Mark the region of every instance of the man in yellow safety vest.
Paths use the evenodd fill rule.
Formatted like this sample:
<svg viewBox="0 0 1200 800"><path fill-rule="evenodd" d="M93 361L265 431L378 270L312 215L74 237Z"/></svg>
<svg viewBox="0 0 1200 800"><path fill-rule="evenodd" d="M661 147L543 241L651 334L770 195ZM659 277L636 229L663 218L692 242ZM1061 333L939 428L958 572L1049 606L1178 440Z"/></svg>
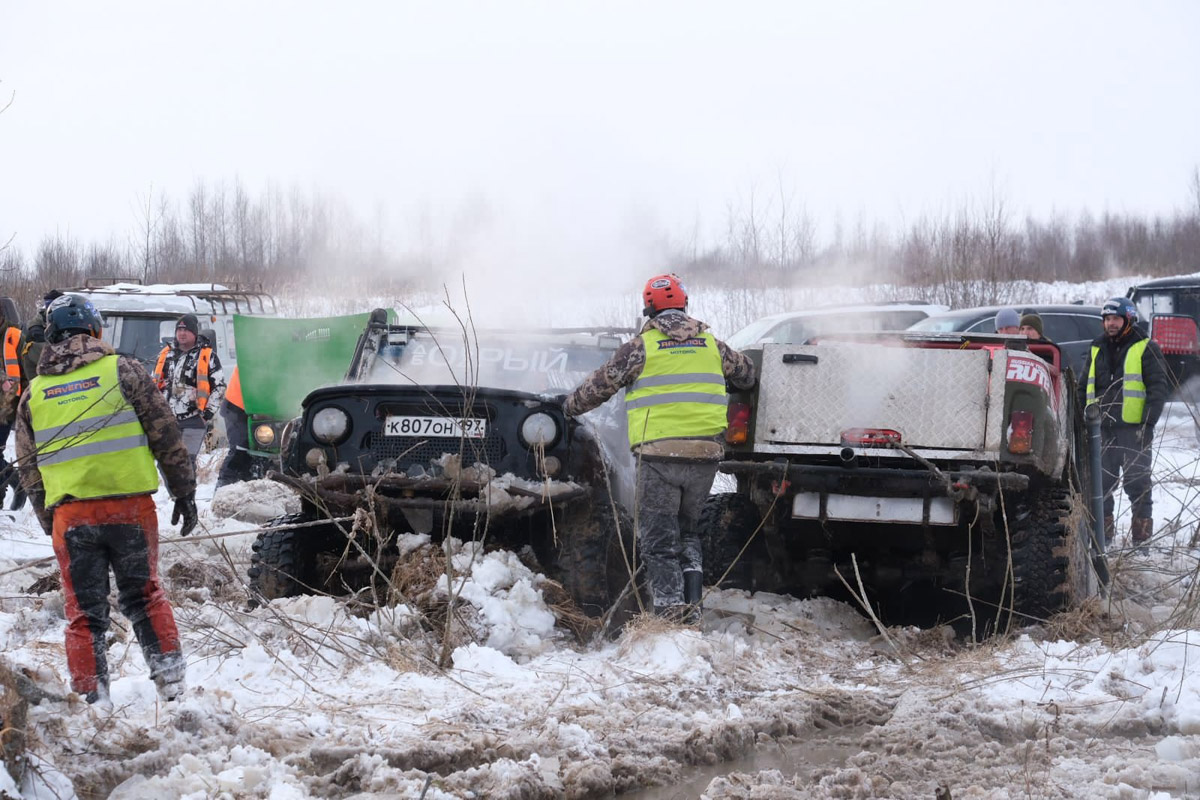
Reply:
<svg viewBox="0 0 1200 800"><path fill-rule="evenodd" d="M16 447L21 480L44 531L51 536L60 569L67 621L66 652L72 687L93 703L108 697L109 570L115 574L121 610L131 624L160 695L169 701L183 692L185 665L174 617L157 575L158 517L152 494L159 488L159 469L175 502L172 525L182 520L181 535L188 535L197 523L194 471L174 416L139 360L119 355L100 338L102 321L93 304L81 295L67 294L54 300L47 309L46 343L35 376L18 406Z"/></svg>
<svg viewBox="0 0 1200 800"><path fill-rule="evenodd" d="M1134 546L1141 545L1150 539L1153 530L1152 509L1151 450L1154 429L1170 393L1168 374L1160 347L1136 328L1137 309L1128 298L1118 297L1107 301L1101 309L1105 333L1093 341L1085 371L1086 379L1080 385L1083 405L1098 403L1101 413L1102 461L1106 542L1110 544L1115 536L1114 491L1120 478L1131 504L1130 536Z"/></svg>
<svg viewBox="0 0 1200 800"><path fill-rule="evenodd" d="M757 372L752 360L713 337L704 323L687 315L687 292L676 274L651 277L644 287L644 314L649 317L638 336L618 348L610 360L587 378L564 402L565 413L574 416L593 410L624 388L629 440L637 462L637 534L656 613L674 621L693 624L699 621L703 582L702 545L698 532L699 513L712 485L725 446L720 438L727 426L727 382L740 389L752 388Z"/></svg>

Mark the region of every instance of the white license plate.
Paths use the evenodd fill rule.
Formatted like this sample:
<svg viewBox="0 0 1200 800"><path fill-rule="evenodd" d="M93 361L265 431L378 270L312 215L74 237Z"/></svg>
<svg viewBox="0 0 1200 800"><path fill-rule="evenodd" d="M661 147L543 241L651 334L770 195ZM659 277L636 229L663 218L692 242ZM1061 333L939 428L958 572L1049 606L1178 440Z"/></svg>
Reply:
<svg viewBox="0 0 1200 800"><path fill-rule="evenodd" d="M484 438L486 434L486 419L478 418L460 419L441 417L398 416L387 416L384 421L384 436L434 437L443 438Z"/></svg>

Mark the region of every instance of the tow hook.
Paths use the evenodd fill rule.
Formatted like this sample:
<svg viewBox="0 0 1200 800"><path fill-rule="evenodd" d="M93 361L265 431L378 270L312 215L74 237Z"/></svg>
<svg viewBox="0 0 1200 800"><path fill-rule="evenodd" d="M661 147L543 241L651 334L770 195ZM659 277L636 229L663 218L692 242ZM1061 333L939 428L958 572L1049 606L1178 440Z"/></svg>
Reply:
<svg viewBox="0 0 1200 800"><path fill-rule="evenodd" d="M790 481L786 479L783 479L779 481L772 481L771 486L772 494L776 497L782 498L790 487Z"/></svg>

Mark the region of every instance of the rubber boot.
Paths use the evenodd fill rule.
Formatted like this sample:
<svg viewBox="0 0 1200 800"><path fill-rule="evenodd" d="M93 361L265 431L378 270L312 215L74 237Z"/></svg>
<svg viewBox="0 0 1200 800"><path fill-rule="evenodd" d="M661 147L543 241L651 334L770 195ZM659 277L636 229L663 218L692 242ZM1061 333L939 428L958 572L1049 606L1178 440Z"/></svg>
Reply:
<svg viewBox="0 0 1200 800"><path fill-rule="evenodd" d="M1146 544L1152 536L1153 522L1151 518L1135 518L1131 520L1131 537L1132 541L1135 546L1141 546Z"/></svg>
<svg viewBox="0 0 1200 800"><path fill-rule="evenodd" d="M703 580L703 573L695 570L683 571L684 589L684 599L688 610L686 624L699 624L702 614Z"/></svg>

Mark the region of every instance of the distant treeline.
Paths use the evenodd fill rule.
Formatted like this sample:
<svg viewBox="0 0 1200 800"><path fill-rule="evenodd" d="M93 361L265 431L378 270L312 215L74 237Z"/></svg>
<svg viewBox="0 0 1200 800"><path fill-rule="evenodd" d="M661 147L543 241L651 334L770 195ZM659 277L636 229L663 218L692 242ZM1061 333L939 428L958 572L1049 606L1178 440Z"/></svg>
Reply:
<svg viewBox="0 0 1200 800"><path fill-rule="evenodd" d="M924 216L895 231L861 219L848 228L839 222L825 242L817 239L818 226L803 207L780 195L766 200L753 197L729 208L723 234L714 244L699 244L697 239L671 248L670 266L696 283L740 287L792 286L826 283L848 286L887 283L906 296L914 289L927 301L960 307L1009 302L1018 298L1006 297L1020 281L1048 282L1101 280L1124 275L1172 275L1200 271L1200 169L1192 174L1188 206L1168 216L1085 212L1073 218L1060 214L1047 219L1015 218L1006 200L995 194L938 216Z"/></svg>
<svg viewBox="0 0 1200 800"><path fill-rule="evenodd" d="M1111 213L1017 219L1006 200L994 193L938 216L923 216L894 230L861 218L852 225L838 223L825 235L805 207L781 191L769 198L753 196L731 205L716 237L695 233L685 244L675 240L646 261L686 276L693 284L763 288L828 283L846 285L889 284L902 294L959 307L1011 300L1005 295L1014 280L1082 282L1125 274L1164 275L1200 271L1200 172L1193 173L1189 205L1169 216ZM444 242L439 247L427 224L418 222L400 246L384 234L383 216L364 224L342 200L317 190L269 188L253 198L237 180L231 184L197 183L182 203L154 191L140 199L130 232L103 242L82 242L64 232L45 237L31 252L0 241L0 291L31 303L47 288L82 285L88 277L137 277L146 282L258 281L276 292L292 286L348 292L359 282L376 293L433 290L458 268Z"/></svg>

